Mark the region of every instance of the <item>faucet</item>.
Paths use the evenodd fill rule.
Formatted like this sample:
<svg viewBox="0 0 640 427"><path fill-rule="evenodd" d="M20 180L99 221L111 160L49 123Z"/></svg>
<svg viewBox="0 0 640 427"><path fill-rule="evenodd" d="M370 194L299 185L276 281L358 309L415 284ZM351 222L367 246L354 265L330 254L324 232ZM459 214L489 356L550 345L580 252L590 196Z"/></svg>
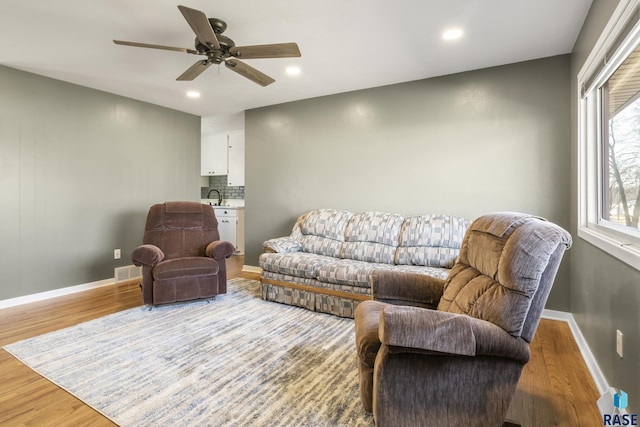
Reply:
<svg viewBox="0 0 640 427"><path fill-rule="evenodd" d="M212 189L208 192L207 197L209 199L212 192L216 192L218 195L218 201L217 206L221 206L222 204L222 196L220 192L216 189Z"/></svg>

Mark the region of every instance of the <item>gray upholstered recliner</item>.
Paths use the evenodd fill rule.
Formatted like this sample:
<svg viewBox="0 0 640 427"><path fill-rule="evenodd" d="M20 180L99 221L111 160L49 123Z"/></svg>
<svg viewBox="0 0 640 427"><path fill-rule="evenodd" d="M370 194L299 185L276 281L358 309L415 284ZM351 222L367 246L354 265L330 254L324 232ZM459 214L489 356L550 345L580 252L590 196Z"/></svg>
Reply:
<svg viewBox="0 0 640 427"><path fill-rule="evenodd" d="M232 255L234 248L232 243L220 240L217 220L212 207L198 202L186 202L179 201L153 205L149 211L146 222L143 244L132 252L132 260L135 265L143 267L142 286L144 304L160 304L204 298L211 298L227 292L226 267L226 258Z"/></svg>
<svg viewBox="0 0 640 427"><path fill-rule="evenodd" d="M571 236L563 229L547 221L528 215L513 213L498 213L481 217L474 221L465 235L459 257L446 280L407 273L376 271L372 283L373 301L363 301L355 312L357 357L359 362L361 399L366 411L373 412L377 426L502 426L523 368L530 356L529 348L564 252L571 245Z"/></svg>

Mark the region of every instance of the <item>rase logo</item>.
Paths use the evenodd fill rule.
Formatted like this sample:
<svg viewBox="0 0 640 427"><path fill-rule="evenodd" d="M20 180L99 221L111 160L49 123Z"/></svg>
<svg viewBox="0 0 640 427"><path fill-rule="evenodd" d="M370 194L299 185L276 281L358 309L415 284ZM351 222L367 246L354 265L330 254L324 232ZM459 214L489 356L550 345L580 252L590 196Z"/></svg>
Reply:
<svg viewBox="0 0 640 427"><path fill-rule="evenodd" d="M603 426L638 426L638 414L631 414L627 413L626 409L628 405L628 394L621 389L611 396L603 396L599 401L599 407L602 400L605 399L613 402L613 411L603 414Z"/></svg>

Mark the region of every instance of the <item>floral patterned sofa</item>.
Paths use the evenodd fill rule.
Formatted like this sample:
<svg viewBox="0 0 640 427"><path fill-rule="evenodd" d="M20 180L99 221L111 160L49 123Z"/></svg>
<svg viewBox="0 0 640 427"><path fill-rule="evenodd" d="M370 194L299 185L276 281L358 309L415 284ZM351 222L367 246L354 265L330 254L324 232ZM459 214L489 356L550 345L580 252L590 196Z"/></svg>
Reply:
<svg viewBox="0 0 640 427"><path fill-rule="evenodd" d="M405 216L393 213L365 212L358 213L329 209L320 209L303 214L297 219L290 236L271 239L264 243L264 251L259 258L263 299L307 308L344 317L352 317L359 302L371 298L371 281L373 270L392 270L418 273L442 278L446 278L458 255L464 235L469 224L466 219L448 215L423 215Z"/></svg>

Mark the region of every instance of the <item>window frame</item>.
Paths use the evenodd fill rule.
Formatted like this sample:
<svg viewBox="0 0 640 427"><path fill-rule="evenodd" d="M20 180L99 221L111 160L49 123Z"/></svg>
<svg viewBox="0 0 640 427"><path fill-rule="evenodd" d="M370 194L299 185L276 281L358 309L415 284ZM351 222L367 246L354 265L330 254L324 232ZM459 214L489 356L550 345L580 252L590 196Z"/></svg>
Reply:
<svg viewBox="0 0 640 427"><path fill-rule="evenodd" d="M640 271L640 232L602 219L601 210L603 203L601 188L604 178L603 158L609 154L605 151L608 147L601 143L605 138L603 133L608 133L608 128L603 129L602 116L603 101L601 87L640 42L640 21L638 15L640 8L640 0L621 0L578 75L577 96L578 148L578 236Z"/></svg>

